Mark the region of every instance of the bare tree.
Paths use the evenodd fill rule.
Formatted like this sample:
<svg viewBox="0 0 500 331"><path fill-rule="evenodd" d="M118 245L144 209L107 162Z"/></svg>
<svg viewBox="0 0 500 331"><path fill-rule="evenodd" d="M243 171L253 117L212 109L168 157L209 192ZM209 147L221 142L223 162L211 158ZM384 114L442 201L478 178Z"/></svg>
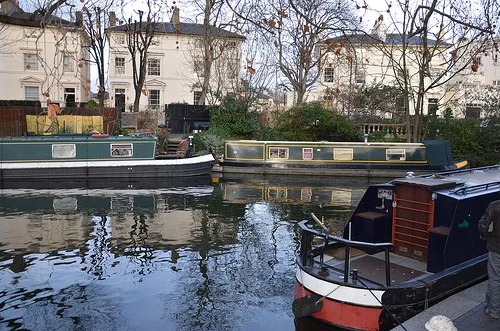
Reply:
<svg viewBox="0 0 500 331"><path fill-rule="evenodd" d="M86 32L89 37L89 41L88 50L92 58L91 63L95 65L97 69L98 79L98 90L97 95L99 103L99 109L103 111L106 88L106 55L108 40L108 36L105 32L105 30L109 25L109 9L111 5L110 3L102 2L99 6L95 6L89 9L85 5L82 9L83 13L83 25Z"/></svg>
<svg viewBox="0 0 500 331"><path fill-rule="evenodd" d="M377 46L390 60L392 67L395 84L399 87L405 97L405 105L406 121L408 136L408 141L420 141L425 135L422 122L424 111L426 95L443 87L469 68L474 72L478 70L477 55L484 50L484 46L495 32L498 21L499 6L496 0L478 0L476 6L460 1L452 2L441 0L425 0L417 3L406 1L386 1L386 8L382 11L389 14L388 27L398 33L400 42L396 43L385 42ZM360 15L364 15L370 9L369 4L365 4Z"/></svg>
<svg viewBox="0 0 500 331"><path fill-rule="evenodd" d="M235 83L238 79L241 56L239 52L239 44L243 41L244 37L235 32L241 31L241 24L235 19L234 14L229 11L224 0L201 0L193 2L195 18L194 22L202 26L201 34L195 45L190 51L190 56L195 64L195 69L198 73L199 80L195 84L201 91L198 104L203 105L207 103L215 103L219 102L225 91L232 87L236 88Z"/></svg>
<svg viewBox="0 0 500 331"><path fill-rule="evenodd" d="M242 1L233 3L231 7L242 19L247 21L265 37L268 44L274 45L273 50L274 55L277 59L277 66L280 72L288 81L297 96L297 104L303 103L306 92L314 86L321 72L320 70L326 51L317 47L321 43L330 35L355 28L354 17L350 13L349 7L342 2L330 0L322 1L309 0L299 1L277 0L272 2L250 1Z"/></svg>
<svg viewBox="0 0 500 331"><path fill-rule="evenodd" d="M148 13L146 17L144 17L144 11L140 10L138 12L139 19L135 20L129 19L125 27L126 31L127 47L131 56L134 90L135 92L133 108L135 112L139 111L139 105L141 94L146 94L146 90L143 90L147 73L148 57L148 50L152 43L159 21L158 11L155 11L155 5L149 0L147 2Z"/></svg>

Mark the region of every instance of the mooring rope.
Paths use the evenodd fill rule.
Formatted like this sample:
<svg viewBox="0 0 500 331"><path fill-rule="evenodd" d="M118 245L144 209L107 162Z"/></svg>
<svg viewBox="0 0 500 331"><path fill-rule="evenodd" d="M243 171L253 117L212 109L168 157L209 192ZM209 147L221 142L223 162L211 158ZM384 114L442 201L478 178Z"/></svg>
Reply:
<svg viewBox="0 0 500 331"><path fill-rule="evenodd" d="M386 305L381 302L378 298L372 291L362 280L358 278L357 280L368 290L377 301L383 308L385 310L389 313L391 317L395 320L397 324L403 328L403 330L408 331L394 314L390 311Z"/></svg>

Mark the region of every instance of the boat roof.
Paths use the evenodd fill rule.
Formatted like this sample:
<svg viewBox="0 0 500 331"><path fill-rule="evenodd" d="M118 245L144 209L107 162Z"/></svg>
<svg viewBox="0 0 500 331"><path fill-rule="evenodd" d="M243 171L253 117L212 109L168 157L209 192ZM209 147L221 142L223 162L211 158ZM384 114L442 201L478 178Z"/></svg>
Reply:
<svg viewBox="0 0 500 331"><path fill-rule="evenodd" d="M500 165L446 172L429 175L415 176L410 175L405 178L396 179L391 182L394 186L404 184L424 187L432 191L440 194L449 196L455 199L466 198L472 195L479 195L496 191L500 192Z"/></svg>
<svg viewBox="0 0 500 331"><path fill-rule="evenodd" d="M119 141L123 142L125 141L148 140L154 140L158 139L154 136L116 136L94 137L90 134L60 134L58 135L36 136L8 137L0 137L0 143L41 142L47 142L47 143L56 141L59 142L88 141Z"/></svg>
<svg viewBox="0 0 500 331"><path fill-rule="evenodd" d="M226 140L225 143L231 143L266 144L270 145L275 144L302 145L316 145L320 144L339 145L347 146L351 145L360 146L402 146L423 147L426 145L422 143L415 143L393 142L341 142L319 141L270 141L248 140Z"/></svg>

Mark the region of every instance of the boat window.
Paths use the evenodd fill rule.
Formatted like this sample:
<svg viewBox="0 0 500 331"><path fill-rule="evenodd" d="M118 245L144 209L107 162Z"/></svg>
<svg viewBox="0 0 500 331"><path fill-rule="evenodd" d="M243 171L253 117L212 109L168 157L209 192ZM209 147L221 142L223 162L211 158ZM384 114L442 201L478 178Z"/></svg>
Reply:
<svg viewBox="0 0 500 331"><path fill-rule="evenodd" d="M406 160L406 151L403 149L386 149L386 159L389 160Z"/></svg>
<svg viewBox="0 0 500 331"><path fill-rule="evenodd" d="M313 148L303 148L302 152L304 161L305 160L312 160L313 158Z"/></svg>
<svg viewBox="0 0 500 331"><path fill-rule="evenodd" d="M133 156L133 144L111 144L110 146L111 156L114 157L129 157Z"/></svg>
<svg viewBox="0 0 500 331"><path fill-rule="evenodd" d="M312 198L312 189L310 188L301 188L301 201L306 202L311 202Z"/></svg>
<svg viewBox="0 0 500 331"><path fill-rule="evenodd" d="M53 144L52 147L52 158L75 158L76 156L76 144Z"/></svg>
<svg viewBox="0 0 500 331"><path fill-rule="evenodd" d="M288 159L289 157L289 148L282 148L274 147L270 147L269 150L269 159Z"/></svg>
<svg viewBox="0 0 500 331"><path fill-rule="evenodd" d="M334 148L334 152L333 154L334 160L345 160L343 161L353 160L353 149L351 148Z"/></svg>

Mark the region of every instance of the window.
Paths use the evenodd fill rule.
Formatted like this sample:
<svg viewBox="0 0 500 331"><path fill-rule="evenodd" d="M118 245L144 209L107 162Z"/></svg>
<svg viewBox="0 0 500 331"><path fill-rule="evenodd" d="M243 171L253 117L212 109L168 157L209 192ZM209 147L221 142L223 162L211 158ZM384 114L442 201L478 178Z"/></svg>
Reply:
<svg viewBox="0 0 500 331"><path fill-rule="evenodd" d="M147 60L147 65L148 75L156 76L160 76L160 60L158 59L152 58Z"/></svg>
<svg viewBox="0 0 500 331"><path fill-rule="evenodd" d="M118 110L119 111L124 112L125 110L125 89L116 89L115 92L115 106Z"/></svg>
<svg viewBox="0 0 500 331"><path fill-rule="evenodd" d="M351 148L334 148L334 151L333 156L334 160L347 161L353 160L353 149Z"/></svg>
<svg viewBox="0 0 500 331"><path fill-rule="evenodd" d="M237 79L238 77L238 62L233 60L234 61L228 61L227 76L227 78L232 79Z"/></svg>
<svg viewBox="0 0 500 331"><path fill-rule="evenodd" d="M200 91L195 91L194 94L194 98L193 103L194 105L198 105L199 101L201 97L202 92Z"/></svg>
<svg viewBox="0 0 500 331"><path fill-rule="evenodd" d="M467 118L480 118L481 114L481 107L479 104L475 104L471 103L466 105L466 109L465 116Z"/></svg>
<svg viewBox="0 0 500 331"><path fill-rule="evenodd" d="M195 73L196 73L198 77L203 77L204 73L204 62L200 60L195 60L194 63L194 67Z"/></svg>
<svg viewBox="0 0 500 331"><path fill-rule="evenodd" d="M160 90L148 90L148 104L149 106L153 106L155 107L160 105Z"/></svg>
<svg viewBox="0 0 500 331"><path fill-rule="evenodd" d="M75 95L75 88L65 88L64 90L64 94L65 106L68 107L76 107L76 105L75 100L76 102Z"/></svg>
<svg viewBox="0 0 500 331"><path fill-rule="evenodd" d="M25 90L25 100L39 101L39 87L26 86L24 90Z"/></svg>
<svg viewBox="0 0 500 331"><path fill-rule="evenodd" d="M334 82L334 69L328 67L324 69L324 82L330 83L328 82Z"/></svg>
<svg viewBox="0 0 500 331"><path fill-rule="evenodd" d="M500 80L494 80L492 84L494 86L500 86Z"/></svg>
<svg viewBox="0 0 500 331"><path fill-rule="evenodd" d="M119 34L115 36L115 40L117 44L121 45L125 44L125 35L121 34Z"/></svg>
<svg viewBox="0 0 500 331"><path fill-rule="evenodd" d="M302 151L302 158L305 160L312 160L313 158L313 148L303 148Z"/></svg>
<svg viewBox="0 0 500 331"><path fill-rule="evenodd" d="M158 36L154 36L151 41L151 45L154 46L160 46L160 38Z"/></svg>
<svg viewBox="0 0 500 331"><path fill-rule="evenodd" d="M110 153L112 157L129 157L133 156L133 144L111 144L110 147Z"/></svg>
<svg viewBox="0 0 500 331"><path fill-rule="evenodd" d="M204 48L204 43L203 39L197 39L194 41L195 47L200 48Z"/></svg>
<svg viewBox="0 0 500 331"><path fill-rule="evenodd" d="M270 147L269 150L269 159L288 159L289 157L289 148L282 148L274 147Z"/></svg>
<svg viewBox="0 0 500 331"><path fill-rule="evenodd" d="M428 99L428 115L431 116L436 116L438 108L438 99L432 98L430 99Z"/></svg>
<svg viewBox="0 0 500 331"><path fill-rule="evenodd" d="M29 28L25 28L24 31L24 36L27 38L31 38L35 39L39 38L40 34L40 30L38 29Z"/></svg>
<svg viewBox="0 0 500 331"><path fill-rule="evenodd" d="M406 160L406 151L403 149L386 149L386 160L398 160L402 161Z"/></svg>
<svg viewBox="0 0 500 331"><path fill-rule="evenodd" d="M74 64L75 64L74 58L71 56L65 55L63 58L63 72L66 73L70 73L74 72L75 68Z"/></svg>
<svg viewBox="0 0 500 331"><path fill-rule="evenodd" d="M115 58L115 74L118 75L124 75L125 73L125 58L120 57L116 57L118 58Z"/></svg>
<svg viewBox="0 0 500 331"><path fill-rule="evenodd" d="M232 49L236 48L236 41L229 41L228 43L227 41L226 47L230 49Z"/></svg>
<svg viewBox="0 0 500 331"><path fill-rule="evenodd" d="M29 53L24 53L24 66L25 70L35 71L38 70L38 64L37 57L35 54Z"/></svg>
<svg viewBox="0 0 500 331"><path fill-rule="evenodd" d="M365 73L364 69L362 68L356 68L355 73L355 83L359 84L363 84L366 82Z"/></svg>

